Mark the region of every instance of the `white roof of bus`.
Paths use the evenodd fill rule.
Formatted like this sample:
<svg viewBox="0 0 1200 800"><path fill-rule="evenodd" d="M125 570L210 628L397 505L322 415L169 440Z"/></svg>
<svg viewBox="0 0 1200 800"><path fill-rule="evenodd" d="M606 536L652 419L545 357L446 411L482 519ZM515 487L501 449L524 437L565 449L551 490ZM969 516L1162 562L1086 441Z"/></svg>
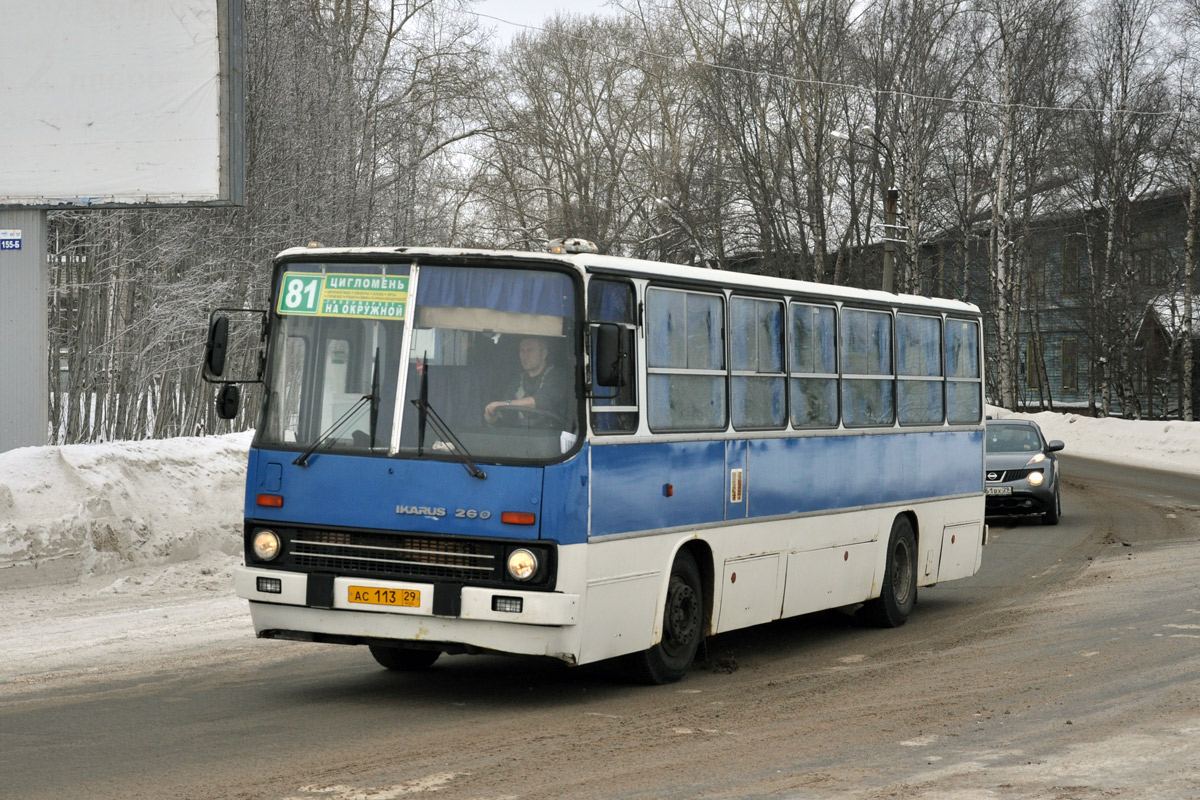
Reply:
<svg viewBox="0 0 1200 800"><path fill-rule="evenodd" d="M583 253L566 255L521 251L448 248L380 247L333 248L328 247L294 247L281 252L277 258L293 259L305 256L336 257L340 255L365 255L394 256L399 255L452 257L456 256L489 257L518 260L539 260L560 264L567 263L581 269L594 268L617 271L640 277L662 277L723 286L739 286L759 290L801 294L833 300L863 301L891 305L895 304L971 314L979 314L978 306L957 300L898 294L813 282L773 278L742 272L717 270L630 258Z"/></svg>

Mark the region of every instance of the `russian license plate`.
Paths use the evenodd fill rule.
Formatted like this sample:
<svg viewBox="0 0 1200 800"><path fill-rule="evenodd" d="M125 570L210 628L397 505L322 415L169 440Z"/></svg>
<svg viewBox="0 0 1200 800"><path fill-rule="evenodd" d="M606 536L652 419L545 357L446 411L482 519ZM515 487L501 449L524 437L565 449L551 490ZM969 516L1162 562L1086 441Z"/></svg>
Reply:
<svg viewBox="0 0 1200 800"><path fill-rule="evenodd" d="M986 487L984 492L988 495L998 496L1003 495L1011 495L1013 490L1011 486L993 486L991 487Z"/></svg>
<svg viewBox="0 0 1200 800"><path fill-rule="evenodd" d="M420 607L420 590L398 589L390 589L374 587L355 586L351 585L348 589L348 603L406 607Z"/></svg>

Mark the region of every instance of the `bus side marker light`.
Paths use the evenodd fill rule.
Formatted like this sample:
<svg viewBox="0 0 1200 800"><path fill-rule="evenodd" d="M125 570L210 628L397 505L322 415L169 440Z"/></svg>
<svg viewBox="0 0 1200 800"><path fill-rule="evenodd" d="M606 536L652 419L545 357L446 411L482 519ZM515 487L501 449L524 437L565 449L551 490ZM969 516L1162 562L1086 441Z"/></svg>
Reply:
<svg viewBox="0 0 1200 800"><path fill-rule="evenodd" d="M506 524L525 525L533 525L536 521L536 515L531 512L522 512L506 511L501 513L501 521Z"/></svg>
<svg viewBox="0 0 1200 800"><path fill-rule="evenodd" d="M256 499L257 505L266 507L281 508L283 505L284 498L279 495L265 494L258 494Z"/></svg>
<svg viewBox="0 0 1200 800"><path fill-rule="evenodd" d="M664 497L672 497L674 492L673 484L669 483L665 483L663 490Z"/></svg>

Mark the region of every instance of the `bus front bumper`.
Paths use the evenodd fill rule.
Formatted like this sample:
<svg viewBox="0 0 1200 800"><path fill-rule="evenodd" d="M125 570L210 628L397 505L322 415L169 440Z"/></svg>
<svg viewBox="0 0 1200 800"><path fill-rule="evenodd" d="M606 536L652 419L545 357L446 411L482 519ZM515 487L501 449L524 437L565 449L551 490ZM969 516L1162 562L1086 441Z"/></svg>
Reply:
<svg viewBox="0 0 1200 800"><path fill-rule="evenodd" d="M579 595L551 592L514 591L506 588L452 587L456 595L451 602L435 601L435 594L448 589L430 584L385 581L373 579L318 576L311 581L308 574L238 566L233 577L237 596L250 601L255 631L261 636L274 636L274 632L309 633L332 639L385 639L469 645L483 649L534 655L548 655L572 662L578 636L576 626L581 607ZM353 596L369 600L403 598L414 605L404 606L352 601ZM297 638L287 634L277 638Z"/></svg>

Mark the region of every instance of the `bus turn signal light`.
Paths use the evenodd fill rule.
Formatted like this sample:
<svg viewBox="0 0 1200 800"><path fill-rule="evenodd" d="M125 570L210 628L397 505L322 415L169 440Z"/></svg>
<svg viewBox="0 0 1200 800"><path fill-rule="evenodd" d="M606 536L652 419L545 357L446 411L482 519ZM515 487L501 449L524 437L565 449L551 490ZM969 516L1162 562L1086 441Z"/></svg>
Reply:
<svg viewBox="0 0 1200 800"><path fill-rule="evenodd" d="M279 495L265 494L257 494L257 505L262 506L278 508L283 507L283 497Z"/></svg>
<svg viewBox="0 0 1200 800"><path fill-rule="evenodd" d="M522 512L506 511L501 513L501 521L506 524L525 525L533 525L536 521L536 515L531 512Z"/></svg>

